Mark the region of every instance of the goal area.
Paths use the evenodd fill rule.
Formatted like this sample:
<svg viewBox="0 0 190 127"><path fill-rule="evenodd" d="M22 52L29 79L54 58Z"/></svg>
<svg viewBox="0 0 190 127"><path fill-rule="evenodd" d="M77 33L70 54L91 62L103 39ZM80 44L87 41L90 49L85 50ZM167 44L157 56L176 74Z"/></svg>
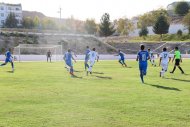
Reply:
<svg viewBox="0 0 190 127"><path fill-rule="evenodd" d="M51 55L51 60L54 61L59 61L63 59L63 56L62 45L57 45L41 44L19 44L18 46L14 48L13 53L13 55L16 61L46 61L47 59L47 52L50 51L52 56Z"/></svg>

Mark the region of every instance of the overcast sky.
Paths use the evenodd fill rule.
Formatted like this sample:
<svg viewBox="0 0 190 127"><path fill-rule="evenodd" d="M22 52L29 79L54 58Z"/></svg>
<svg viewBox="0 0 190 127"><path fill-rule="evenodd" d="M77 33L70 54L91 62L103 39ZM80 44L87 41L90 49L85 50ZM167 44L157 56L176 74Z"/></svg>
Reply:
<svg viewBox="0 0 190 127"><path fill-rule="evenodd" d="M23 10L33 11L37 11L41 12L47 16L54 17L59 17L59 13L58 13L60 6L62 9L62 18L66 18L71 17L71 15L78 19L84 20L88 18L95 18L98 23L100 19L102 15L102 14L106 12L110 14L112 20L124 17L130 18L137 15L142 14L149 11L157 9L161 7L166 8L168 4L169 4L175 1L181 1L179 0L0 0L0 2L9 3L21 3L22 5Z"/></svg>

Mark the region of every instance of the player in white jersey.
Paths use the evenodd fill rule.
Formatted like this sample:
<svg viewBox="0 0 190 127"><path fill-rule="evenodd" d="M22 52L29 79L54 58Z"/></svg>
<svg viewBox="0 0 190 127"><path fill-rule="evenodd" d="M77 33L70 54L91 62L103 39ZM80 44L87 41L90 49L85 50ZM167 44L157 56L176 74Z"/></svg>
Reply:
<svg viewBox="0 0 190 127"><path fill-rule="evenodd" d="M167 51L167 48L163 48L163 52L160 54L160 58L159 67L161 64L162 68L162 69L160 73L160 77L164 77L164 73L167 71L168 67L168 63L169 63L171 59L170 55Z"/></svg>
<svg viewBox="0 0 190 127"><path fill-rule="evenodd" d="M95 63L95 60L97 60L97 63L99 58L97 51L96 53L96 49L94 47L91 52L90 50L89 54L88 52L89 63L89 67L87 73L88 76L88 73L92 74L92 68Z"/></svg>
<svg viewBox="0 0 190 127"><path fill-rule="evenodd" d="M150 50L150 49L149 47L148 51L150 59L150 61L152 65L152 66L156 66L154 53Z"/></svg>

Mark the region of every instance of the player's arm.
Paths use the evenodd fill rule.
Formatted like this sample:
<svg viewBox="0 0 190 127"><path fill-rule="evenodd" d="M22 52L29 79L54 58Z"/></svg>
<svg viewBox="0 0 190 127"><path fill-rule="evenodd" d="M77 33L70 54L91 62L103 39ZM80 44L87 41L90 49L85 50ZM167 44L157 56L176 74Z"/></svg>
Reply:
<svg viewBox="0 0 190 127"><path fill-rule="evenodd" d="M76 61L72 55L72 58L76 64Z"/></svg>
<svg viewBox="0 0 190 127"><path fill-rule="evenodd" d="M66 56L66 54L65 53L63 59L65 62Z"/></svg>
<svg viewBox="0 0 190 127"><path fill-rule="evenodd" d="M182 56L180 54L180 60L182 64Z"/></svg>
<svg viewBox="0 0 190 127"><path fill-rule="evenodd" d="M99 55L97 53L97 63L99 60Z"/></svg>
<svg viewBox="0 0 190 127"><path fill-rule="evenodd" d="M139 59L139 55L137 55L136 61L140 60Z"/></svg>
<svg viewBox="0 0 190 127"><path fill-rule="evenodd" d="M175 54L172 60L172 64L174 60L176 55Z"/></svg>
<svg viewBox="0 0 190 127"><path fill-rule="evenodd" d="M161 65L162 57L160 57L159 63L159 67Z"/></svg>

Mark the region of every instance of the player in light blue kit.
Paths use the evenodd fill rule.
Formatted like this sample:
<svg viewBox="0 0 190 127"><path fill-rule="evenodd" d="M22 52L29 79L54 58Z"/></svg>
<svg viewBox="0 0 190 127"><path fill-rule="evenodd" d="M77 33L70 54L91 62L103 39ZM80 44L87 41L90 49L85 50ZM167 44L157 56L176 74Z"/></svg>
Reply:
<svg viewBox="0 0 190 127"><path fill-rule="evenodd" d="M119 62L122 66L127 67L127 64L125 62L125 54L120 50L118 50L118 54L115 56L120 56L119 61Z"/></svg>
<svg viewBox="0 0 190 127"><path fill-rule="evenodd" d="M145 49L145 46L143 45L140 46L141 50L138 52L137 59L135 60L139 61L139 64L140 76L142 83L144 83L144 79L143 76L145 76L147 72L147 67L148 65L147 60L149 60L149 55L148 51L143 50Z"/></svg>
<svg viewBox="0 0 190 127"><path fill-rule="evenodd" d="M0 65L0 66L4 66L5 65L9 62L11 63L12 68L12 72L14 72L14 67L13 58L11 54L11 49L7 50L7 52L5 54L6 58L4 63Z"/></svg>
<svg viewBox="0 0 190 127"><path fill-rule="evenodd" d="M71 50L70 48L68 51L68 52L65 53L64 58L65 62L69 68L69 73L70 71L71 76L74 76L74 74L73 71L74 73L73 66L72 60L74 60L76 63L76 61L73 57Z"/></svg>
<svg viewBox="0 0 190 127"><path fill-rule="evenodd" d="M84 61L85 67L85 71L88 69L86 68L90 68L89 67L88 63L89 57L88 55L91 50L90 51L89 46L86 47L85 56L85 63Z"/></svg>

